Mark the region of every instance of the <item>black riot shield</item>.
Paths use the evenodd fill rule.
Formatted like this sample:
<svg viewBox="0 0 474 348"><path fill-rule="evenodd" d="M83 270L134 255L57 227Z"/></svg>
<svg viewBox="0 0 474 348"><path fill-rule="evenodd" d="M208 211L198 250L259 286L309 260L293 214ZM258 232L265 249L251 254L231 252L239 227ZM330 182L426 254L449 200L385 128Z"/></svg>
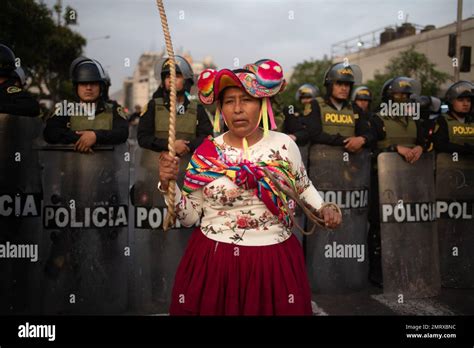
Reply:
<svg viewBox="0 0 474 348"><path fill-rule="evenodd" d="M40 265L38 253L41 234L41 189L40 170L37 151L33 149L34 139L38 137L41 132L41 121L37 118L0 114L0 314L38 314L40 307Z"/></svg>
<svg viewBox="0 0 474 348"><path fill-rule="evenodd" d="M308 144L303 146L299 146L300 153L302 158L302 161L305 166L305 167L308 171L309 150L309 146ZM296 206L295 215L295 219L299 225L300 226L304 228L306 224L306 220L307 220L305 215L299 207L300 206ZM293 233L297 238L301 244L304 244L304 235L295 227L293 227L292 231Z"/></svg>
<svg viewBox="0 0 474 348"><path fill-rule="evenodd" d="M131 293L132 311L141 314L147 313L162 314L168 313L175 274L193 228L181 228L178 220L176 227L166 232L163 231L163 221L167 210L163 195L157 190L158 176L158 153L142 148L137 148L135 154L135 167L132 179L133 184L130 192L131 206L131 229L134 235L134 250L133 265L131 273ZM182 187L185 172L191 155L180 158L180 175L178 179L178 185Z"/></svg>
<svg viewBox="0 0 474 348"><path fill-rule="evenodd" d="M436 161L436 191L439 245L440 249L440 262L441 282L442 286L458 288L474 288L474 222L473 218L474 212L474 156L458 156L450 154L438 154Z"/></svg>
<svg viewBox="0 0 474 348"><path fill-rule="evenodd" d="M128 233L128 202L129 164L130 156L127 144L110 146L95 146L93 154L82 154L73 151L72 145L60 146L51 145L43 147L39 153L44 167L43 181L44 193L43 220L43 248L41 256L44 261L43 270L43 314L116 314L125 313L127 309L128 279L128 267L133 250L129 242Z"/></svg>
<svg viewBox="0 0 474 348"><path fill-rule="evenodd" d="M434 296L440 291L440 283L437 228L436 223L434 175L434 159L433 154L423 154L415 164L409 164L397 153L383 153L378 156L378 169L380 212L383 283L384 294L397 297L401 295L405 298L420 298Z"/></svg>
<svg viewBox="0 0 474 348"><path fill-rule="evenodd" d="M322 293L346 293L364 289L367 285L368 270L367 239L368 225L367 221L368 211L368 198L370 182L370 152L364 150L356 154L348 154L343 148L324 145L315 145L310 148L309 159L309 175L312 182L323 197L325 202L332 202L338 204L342 211L342 223L340 227L334 230L326 230L319 227L314 234L306 238L306 256L310 282L313 290Z"/></svg>

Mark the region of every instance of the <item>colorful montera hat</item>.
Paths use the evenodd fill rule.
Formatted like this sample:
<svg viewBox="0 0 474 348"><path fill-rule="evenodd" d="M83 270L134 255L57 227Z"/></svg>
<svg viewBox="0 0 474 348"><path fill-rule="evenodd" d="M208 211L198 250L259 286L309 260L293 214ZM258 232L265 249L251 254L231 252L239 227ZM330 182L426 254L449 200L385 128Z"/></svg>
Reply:
<svg viewBox="0 0 474 348"><path fill-rule="evenodd" d="M232 70L224 69L218 71L213 69L206 69L202 71L199 77L197 85L199 90L198 95L200 100L203 104L210 105L217 101L220 92L227 87L237 87L242 88L252 97L264 99L262 105L261 114L263 121L265 135L268 133L268 121L270 120L271 129L275 129L276 127L269 97L275 96L285 88L286 82L283 76L283 70L280 64L275 61L268 59L262 59L254 63L245 65L243 69ZM214 123L214 130L219 132L219 125L220 111L217 107Z"/></svg>

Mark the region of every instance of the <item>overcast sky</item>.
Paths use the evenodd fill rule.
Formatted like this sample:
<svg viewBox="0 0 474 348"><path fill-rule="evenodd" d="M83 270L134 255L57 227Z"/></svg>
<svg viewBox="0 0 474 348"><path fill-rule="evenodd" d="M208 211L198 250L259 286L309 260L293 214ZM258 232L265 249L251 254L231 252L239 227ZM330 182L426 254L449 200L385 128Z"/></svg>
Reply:
<svg viewBox="0 0 474 348"><path fill-rule="evenodd" d="M199 61L209 54L220 68L227 67L232 68L236 57L242 65L263 58L274 58L288 71L299 62L313 58L322 58L326 53L329 57L332 44L385 26L403 23L398 14L408 15L409 22L421 25L435 24L437 28L456 21L456 0L311 0L164 0L175 52L181 48L191 53L194 59ZM165 47L158 11L155 0L63 0L63 7L70 5L78 11L78 25L72 28L81 33L88 41L85 51L86 56L98 59L110 73L112 80L112 93L121 88L123 79L131 75L139 57L145 51L158 51ZM474 0L464 0L463 19L474 15ZM50 9L57 0L45 0ZM131 60L131 68L123 65L126 58ZM102 39L109 34L110 39Z"/></svg>

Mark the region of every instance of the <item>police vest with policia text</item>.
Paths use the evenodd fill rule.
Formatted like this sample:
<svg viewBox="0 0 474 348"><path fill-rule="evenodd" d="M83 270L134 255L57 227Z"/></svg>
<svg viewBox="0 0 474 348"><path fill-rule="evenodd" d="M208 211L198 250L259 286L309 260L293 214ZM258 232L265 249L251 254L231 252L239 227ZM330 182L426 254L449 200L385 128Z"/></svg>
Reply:
<svg viewBox="0 0 474 348"><path fill-rule="evenodd" d="M85 115L83 116L70 116L70 129L74 131L95 130L113 130L113 105L105 102L105 109L102 113L97 114L93 117Z"/></svg>
<svg viewBox="0 0 474 348"><path fill-rule="evenodd" d="M316 100L320 106L322 126L322 131L328 134L335 135L339 133L341 136L348 137L355 135L355 122L359 117L359 115L354 113L350 103L346 105L340 110L335 109L326 103L324 99L319 96Z"/></svg>
<svg viewBox="0 0 474 348"><path fill-rule="evenodd" d="M389 116L380 118L384 121L384 129L386 133L386 137L382 140L377 143L377 147L380 149L386 148L393 144L400 145L408 147L412 147L416 145L417 133L417 129L416 122L410 117L392 117Z"/></svg>
<svg viewBox="0 0 474 348"><path fill-rule="evenodd" d="M186 108L182 105L177 109L176 116L176 139L181 139L190 141L196 138L197 120L197 108L198 104L194 101L190 100ZM168 139L169 129L169 111L165 106L163 98L155 98L155 136L160 139Z"/></svg>
<svg viewBox="0 0 474 348"><path fill-rule="evenodd" d="M444 113L441 117L445 117L447 124L449 135L449 141L454 144L463 145L466 143L474 145L474 123L462 123L453 117Z"/></svg>

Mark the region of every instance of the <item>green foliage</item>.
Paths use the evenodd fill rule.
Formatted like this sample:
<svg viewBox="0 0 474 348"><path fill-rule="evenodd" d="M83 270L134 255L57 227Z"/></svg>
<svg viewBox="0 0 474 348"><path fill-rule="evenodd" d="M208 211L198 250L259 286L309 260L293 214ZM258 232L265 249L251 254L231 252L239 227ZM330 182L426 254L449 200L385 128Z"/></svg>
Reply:
<svg viewBox="0 0 474 348"><path fill-rule="evenodd" d="M50 99L54 102L73 96L72 84L68 83L69 77L69 64L77 57L81 55L86 42L85 38L65 26L58 25L53 18L53 13L45 4L37 3L33 0L2 0L2 10L0 14L0 42L10 47L13 51L30 78L28 88L36 87L40 98ZM56 6L56 15L62 10Z"/></svg>
<svg viewBox="0 0 474 348"><path fill-rule="evenodd" d="M413 78L420 82L422 88L421 95L437 96L439 90L439 86L448 79L450 75L436 69L436 65L430 61L426 55L416 51L413 46L407 50L402 52L390 60L389 64L386 65L384 73L376 72L372 80L367 81L366 85L370 88L374 95L374 100L373 105L379 105L381 90L384 82L391 78L399 76L405 76Z"/></svg>
<svg viewBox="0 0 474 348"><path fill-rule="evenodd" d="M324 74L326 71L332 64L330 60L326 58L322 60L314 60L304 61L296 65L286 88L279 99L283 105L293 105L296 103L295 96L297 90L302 84L309 83L315 85L320 89L321 93L325 93L323 82Z"/></svg>

